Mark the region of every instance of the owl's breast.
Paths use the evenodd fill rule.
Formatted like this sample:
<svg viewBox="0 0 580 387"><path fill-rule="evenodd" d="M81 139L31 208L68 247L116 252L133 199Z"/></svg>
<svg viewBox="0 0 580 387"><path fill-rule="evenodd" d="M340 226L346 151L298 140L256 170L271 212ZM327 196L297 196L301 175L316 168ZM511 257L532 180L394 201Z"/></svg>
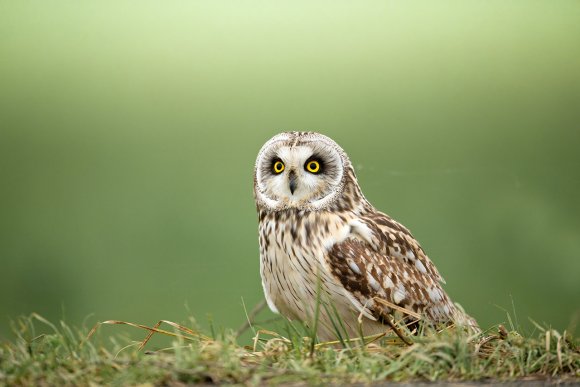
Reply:
<svg viewBox="0 0 580 387"><path fill-rule="evenodd" d="M259 225L260 257L260 267L263 287L269 307L274 311L292 319L306 320L311 316L315 306L319 287L327 293L342 297L343 288L330 273L326 259L328 248L341 239L345 238L350 229L347 219L336 215L317 212L294 212L287 211L271 213L262 218Z"/></svg>

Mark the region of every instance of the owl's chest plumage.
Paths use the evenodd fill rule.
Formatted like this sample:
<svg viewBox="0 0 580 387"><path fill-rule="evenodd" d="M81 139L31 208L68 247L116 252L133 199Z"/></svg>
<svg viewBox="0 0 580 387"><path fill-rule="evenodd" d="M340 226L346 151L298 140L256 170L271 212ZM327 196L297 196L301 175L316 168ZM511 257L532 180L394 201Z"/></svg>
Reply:
<svg viewBox="0 0 580 387"><path fill-rule="evenodd" d="M347 238L351 228L349 221L352 216L347 213L336 214L322 212L282 211L273 213L261 214L259 226L260 242L260 266L263 287L269 307L289 318L312 323L317 303L332 304L331 308L339 314L352 333L356 335L358 313L353 307L348 292L332 272L328 258L328 249ZM332 317L325 308L319 308L319 334L323 337L332 337Z"/></svg>
<svg viewBox="0 0 580 387"><path fill-rule="evenodd" d="M344 237L348 230L346 222L337 222L338 216L322 213L287 210L264 214L261 218L259 226L260 241L261 275L264 288L270 308L295 319L305 320L311 311L316 298L318 288L322 286L326 290L334 293L339 292L338 283L332 277L327 267L328 263L326 259L327 248L337 240Z"/></svg>

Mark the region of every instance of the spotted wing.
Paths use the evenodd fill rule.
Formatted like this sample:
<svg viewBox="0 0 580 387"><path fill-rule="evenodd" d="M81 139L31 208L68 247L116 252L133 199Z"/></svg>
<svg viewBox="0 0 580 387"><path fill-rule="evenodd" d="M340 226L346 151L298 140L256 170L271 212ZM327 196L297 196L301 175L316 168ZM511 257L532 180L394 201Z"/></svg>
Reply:
<svg viewBox="0 0 580 387"><path fill-rule="evenodd" d="M333 274L354 298L353 305L362 313L370 312L375 319L380 320L383 312L392 313L394 308L377 301L377 298L419 314L424 318L439 322L452 321L455 307L441 287L442 278L421 247L406 228L380 212L359 219L368 232L363 236L354 228L348 238L341 242L333 245L328 252L328 262Z"/></svg>

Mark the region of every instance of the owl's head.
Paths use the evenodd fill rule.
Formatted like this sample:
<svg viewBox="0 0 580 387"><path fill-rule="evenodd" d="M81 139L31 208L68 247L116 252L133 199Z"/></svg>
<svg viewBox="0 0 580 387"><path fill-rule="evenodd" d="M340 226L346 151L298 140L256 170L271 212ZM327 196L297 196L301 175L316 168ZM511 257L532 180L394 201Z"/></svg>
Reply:
<svg viewBox="0 0 580 387"><path fill-rule="evenodd" d="M257 205L273 211L294 208L304 210L318 210L326 208L338 198L343 190L348 170L352 171L350 161L341 147L328 137L314 132L285 132L272 137L261 149L256 160L254 189Z"/></svg>

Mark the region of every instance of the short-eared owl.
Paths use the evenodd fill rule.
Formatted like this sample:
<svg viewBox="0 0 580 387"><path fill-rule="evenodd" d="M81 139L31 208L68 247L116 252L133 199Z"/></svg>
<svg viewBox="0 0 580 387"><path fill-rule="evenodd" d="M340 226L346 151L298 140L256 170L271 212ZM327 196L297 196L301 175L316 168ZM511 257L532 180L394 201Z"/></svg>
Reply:
<svg viewBox="0 0 580 387"><path fill-rule="evenodd" d="M269 308L289 318L311 323L318 308L318 336L324 339L336 338L337 325L352 337L384 332L385 324L405 309L420 315L422 320L437 323L466 325L477 331L477 324L452 302L441 286L442 278L436 268L407 228L373 207L362 194L349 158L339 145L326 136L311 132L288 132L276 135L263 146L258 155L255 167L254 192L259 218L260 267L263 287ZM336 321L339 315L342 324Z"/></svg>

